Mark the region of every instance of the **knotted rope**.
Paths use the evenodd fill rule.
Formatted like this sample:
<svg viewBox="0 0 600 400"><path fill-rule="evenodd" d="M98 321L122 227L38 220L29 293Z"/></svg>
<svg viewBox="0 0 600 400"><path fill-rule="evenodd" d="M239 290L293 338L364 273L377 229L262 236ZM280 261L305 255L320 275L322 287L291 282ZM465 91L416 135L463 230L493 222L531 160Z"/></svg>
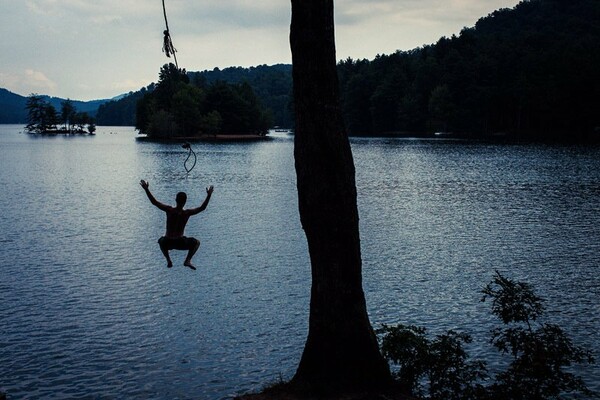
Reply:
<svg viewBox="0 0 600 400"><path fill-rule="evenodd" d="M167 16L166 11L165 2L166 1L162 0L163 10L166 28L163 33L164 35L162 51L166 54L169 59L172 53L175 63L176 67L178 68L177 58L175 53L177 51L173 45L169 30Z"/></svg>

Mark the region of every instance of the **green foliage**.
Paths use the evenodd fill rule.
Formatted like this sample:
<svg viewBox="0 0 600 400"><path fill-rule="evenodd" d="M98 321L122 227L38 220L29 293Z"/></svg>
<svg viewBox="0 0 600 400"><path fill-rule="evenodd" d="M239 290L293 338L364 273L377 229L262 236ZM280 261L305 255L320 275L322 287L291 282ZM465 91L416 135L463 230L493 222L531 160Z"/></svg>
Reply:
<svg viewBox="0 0 600 400"><path fill-rule="evenodd" d="M178 69L174 64L170 63L161 67L159 74L159 80L155 90L152 94L156 101L158 108L169 112L172 108L172 100L177 92L184 89L189 82L185 69Z"/></svg>
<svg viewBox="0 0 600 400"><path fill-rule="evenodd" d="M67 128L70 132L70 126L76 113L76 109L70 99L67 99L61 103L61 123L65 126L67 126Z"/></svg>
<svg viewBox="0 0 600 400"><path fill-rule="evenodd" d="M78 112L70 100L63 101L60 117L55 108L50 102L45 100L43 97L36 94L32 94L27 98L26 108L28 112L28 123L25 129L30 133L80 133L84 132L87 124L89 132L89 125L94 123L94 119L89 116L87 112ZM65 129L59 131L56 126L60 121L65 125ZM75 129L71 128L75 125Z"/></svg>
<svg viewBox="0 0 600 400"><path fill-rule="evenodd" d="M436 86L429 98L428 110L431 127L442 129L441 130L446 132L449 119L453 116L454 108L451 94L447 84Z"/></svg>
<svg viewBox="0 0 600 400"><path fill-rule="evenodd" d="M157 112L156 105L156 101L153 96L150 95L150 93L144 93L144 95L136 101L135 127L143 133L149 131L150 125L150 118Z"/></svg>
<svg viewBox="0 0 600 400"><path fill-rule="evenodd" d="M94 123L94 119L90 117L88 113L84 112L79 112L75 111L71 117L71 124L75 126L75 128L69 130L70 132L81 133L85 132L87 126L89 127L90 124Z"/></svg>
<svg viewBox="0 0 600 400"><path fill-rule="evenodd" d="M582 379L563 369L574 364L593 363L594 359L589 351L582 347L573 344L571 340L559 326L546 323L536 323L544 311L543 300L537 296L528 284L515 282L496 272L493 281L484 288L484 302L488 297L492 299L492 313L500 319L505 325L492 331L491 343L501 352L510 354L513 358L507 370L499 374L492 388L493 392L507 399L526 399L537 400L558 398L562 392L580 392L588 396L593 396Z"/></svg>
<svg viewBox="0 0 600 400"><path fill-rule="evenodd" d="M28 112L28 123L26 126L26 131L33 133L39 133L44 130L44 116L43 118L44 105L43 101L41 97L35 94L31 94L27 99L26 108Z"/></svg>
<svg viewBox="0 0 600 400"><path fill-rule="evenodd" d="M494 278L483 290L483 300L492 299L492 312L504 325L492 330L491 344L503 354L509 354L512 358L506 369L498 373L490 383L484 361L470 361L464 347L471 342L470 336L450 330L445 334L437 336L432 340L427 337L425 328L400 325L391 327L385 325L379 331L382 354L397 368L396 379L412 394L428 399L485 400L499 399L506 400L536 400L557 399L564 393L581 393L589 398L598 396L589 390L581 378L566 370L569 366L595 362L590 352L583 347L574 344L558 325L537 322L544 313L543 300L535 294L530 285L513 281L496 272Z"/></svg>
<svg viewBox="0 0 600 400"><path fill-rule="evenodd" d="M187 137L221 134L265 134L271 124L268 114L262 107L252 89L247 83L229 84L221 81L206 85L205 80L195 77L191 81L184 70L178 70L172 63L161 68L158 83L153 91L148 91L137 101L136 129L151 136L162 137L182 136Z"/></svg>
<svg viewBox="0 0 600 400"><path fill-rule="evenodd" d="M209 86L207 96L207 109L214 112L218 112L222 119L222 123L221 132L226 133L257 134L266 132L270 126L270 120L265 110L262 109L251 87L247 83L235 84L228 84L222 81L218 81Z"/></svg>
<svg viewBox="0 0 600 400"><path fill-rule="evenodd" d="M215 135L221 131L223 122L220 113L217 111L211 111L201 116L201 125L204 132L208 135Z"/></svg>
<svg viewBox="0 0 600 400"><path fill-rule="evenodd" d="M432 399L460 400L479 399L485 392L480 382L487 377L484 361L468 361L468 355L463 345L471 343L471 336L450 330L446 334L438 335L429 348L430 360L429 379L431 383L430 391Z"/></svg>
<svg viewBox="0 0 600 400"><path fill-rule="evenodd" d="M282 65L268 66L264 65L250 68L232 67L221 70L217 68L200 72L186 72L189 84L203 90L206 94L213 85L224 82L233 86L245 84L249 85L254 93L256 101L260 104L264 116L268 118L268 129L273 125L284 127L293 127L292 98L291 94L292 88L291 65ZM133 125L137 127L146 126L150 111L142 110L142 115L138 115L139 108L138 104L145 97L157 89L157 84L153 83L137 92L131 92L122 98L105 103L99 107L97 117L98 123L104 125ZM162 76L167 79L174 75L178 78L172 69L167 69L165 74L164 66ZM163 109L170 108L163 105ZM142 108L146 109L146 103Z"/></svg>
<svg viewBox="0 0 600 400"><path fill-rule="evenodd" d="M239 84L246 83L251 87L260 103L272 116L272 124L283 127L293 127L294 123L292 100L292 86L291 65L278 64L273 66L262 65L248 68L236 67L231 67L223 69L216 69L199 72L193 72L188 74L193 82L198 81L195 84L201 87L205 87L220 81L232 84Z"/></svg>
<svg viewBox="0 0 600 400"><path fill-rule="evenodd" d="M42 120L41 125L45 128L41 131L48 131L55 130L57 125L59 121L58 115L56 109L50 104L46 103L43 107L42 112Z"/></svg>
<svg viewBox="0 0 600 400"><path fill-rule="evenodd" d="M382 336L381 343L382 354L393 364L399 368L394 374L399 384L412 394L417 396L424 397L426 392L429 399L460 400L479 399L484 390L479 382L487 376L484 363L479 361L473 362L468 362L468 355L464 349L464 345L471 342L470 336L450 330L445 334L436 336L432 341L426 337L426 329L421 327L400 325L392 327L384 325L378 332Z"/></svg>
<svg viewBox="0 0 600 400"><path fill-rule="evenodd" d="M158 110L158 111L149 116L149 122L147 128L147 134L151 136L168 138L178 136L180 132L179 128L174 120L173 115L163 110Z"/></svg>
<svg viewBox="0 0 600 400"><path fill-rule="evenodd" d="M543 139L558 138L577 140L593 134L594 129L600 127L599 110L600 106L600 48L597 44L600 40L600 3L596 0L530 0L521 2L513 9L501 9L479 20L474 28L465 29L457 36L442 38L436 43L409 51L399 51L390 55L377 57L372 61L347 59L338 65L345 120L351 134L380 134L387 131L419 133L441 129L479 136L500 132Z"/></svg>
<svg viewBox="0 0 600 400"><path fill-rule="evenodd" d="M543 300L535 294L529 284L521 282L515 282L503 276L497 270L493 280L481 291L484 295L481 301L485 301L488 297L492 299L492 313L502 320L503 324L518 323L525 322L530 329L530 322L538 319L543 313L544 309L543 304Z"/></svg>
<svg viewBox="0 0 600 400"><path fill-rule="evenodd" d="M157 85L152 84L147 87L135 92L131 92L125 96L117 100L113 100L100 105L97 112L96 120L99 125L111 126L135 126L136 122L138 101L144 97L146 93L153 91Z"/></svg>
<svg viewBox="0 0 600 400"><path fill-rule="evenodd" d="M32 93L28 98L26 105L26 108L28 112L28 123L25 129L31 133L44 133L56 130L56 125L58 122L58 116L55 108L40 96Z"/></svg>
<svg viewBox="0 0 600 400"><path fill-rule="evenodd" d="M182 85L173 95L171 100L172 104L172 112L174 120L178 122L181 130L185 135L193 135L194 133L203 131L202 120L205 107L205 100L206 96L203 90L192 85Z"/></svg>
<svg viewBox="0 0 600 400"><path fill-rule="evenodd" d="M422 391L420 381L427 370L428 355L430 343L425 335L426 329L421 327L400 325L392 326L383 325L383 327L376 332L384 337L381 342L381 349L383 356L399 368L395 375L399 383L404 387L408 388L412 393L421 394Z"/></svg>

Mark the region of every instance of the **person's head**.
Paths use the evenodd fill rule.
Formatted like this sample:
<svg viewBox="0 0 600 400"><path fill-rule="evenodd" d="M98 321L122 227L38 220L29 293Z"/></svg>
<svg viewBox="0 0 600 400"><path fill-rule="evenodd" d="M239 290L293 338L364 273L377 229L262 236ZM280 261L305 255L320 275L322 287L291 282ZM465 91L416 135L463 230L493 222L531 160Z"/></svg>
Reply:
<svg viewBox="0 0 600 400"><path fill-rule="evenodd" d="M178 192L176 196L176 203L178 207L183 208L184 204L185 205L187 198L187 196L185 192Z"/></svg>

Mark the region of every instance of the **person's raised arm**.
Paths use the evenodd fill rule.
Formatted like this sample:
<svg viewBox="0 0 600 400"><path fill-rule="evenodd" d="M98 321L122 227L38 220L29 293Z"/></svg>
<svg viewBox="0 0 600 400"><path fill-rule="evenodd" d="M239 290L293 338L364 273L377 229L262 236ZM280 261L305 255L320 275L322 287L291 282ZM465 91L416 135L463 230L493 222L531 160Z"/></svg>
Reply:
<svg viewBox="0 0 600 400"><path fill-rule="evenodd" d="M209 202L213 192L214 188L212 185L206 188L207 195L204 201L200 206L200 207L192 209L189 210L190 214L192 215L196 214L205 210Z"/></svg>
<svg viewBox="0 0 600 400"><path fill-rule="evenodd" d="M164 211L165 211L170 207L156 200L152 194L149 189L149 184L146 180L141 180L140 183L141 186L144 190L147 196L151 203L160 209Z"/></svg>

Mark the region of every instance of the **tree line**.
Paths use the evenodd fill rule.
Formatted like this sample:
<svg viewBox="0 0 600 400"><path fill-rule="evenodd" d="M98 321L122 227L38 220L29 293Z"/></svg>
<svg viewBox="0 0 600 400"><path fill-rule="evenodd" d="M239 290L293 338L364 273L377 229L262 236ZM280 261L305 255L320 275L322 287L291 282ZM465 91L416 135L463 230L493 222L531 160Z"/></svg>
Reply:
<svg viewBox="0 0 600 400"><path fill-rule="evenodd" d="M458 36L444 37L435 43L407 51L398 51L389 55L379 55L373 60L343 60L337 64L342 112L349 135L430 135L436 132L452 133L475 137L503 135L521 138L577 140L600 137L600 67L600 24L600 3L596 0L526 0L511 9L502 9L480 19L473 27L463 29ZM209 85L218 81L240 84L244 82L252 88L259 100L271 113L274 125L293 128L292 86L291 65L275 65L249 68L234 67L187 73L191 81L203 81ZM135 103L146 93L154 90L157 85L153 84L118 101L103 105L97 114L101 124L134 124Z"/></svg>
<svg viewBox="0 0 600 400"><path fill-rule="evenodd" d="M498 10L479 20L473 28L464 28L458 36L444 37L434 44L408 51L399 51L393 54L378 56L372 61L348 59L338 64L341 86L344 117L351 134L418 133L442 131L476 135L507 134L520 137L555 138L580 138L597 133L600 126L600 50L600 24L600 2L593 0L531 0L521 2L513 9Z"/></svg>
<svg viewBox="0 0 600 400"><path fill-rule="evenodd" d="M25 128L27 132L31 133L48 134L67 133L71 134L76 133L86 133L93 134L96 129L94 118L90 117L87 112L78 112L70 99L61 102L60 114L53 105L42 96L35 94L31 94L27 99L26 106L28 123Z"/></svg>
<svg viewBox="0 0 600 400"><path fill-rule="evenodd" d="M156 137L187 137L222 134L265 135L271 124L271 117L261 104L248 83L231 84L219 80L209 85L199 76L190 77L185 70L179 69L173 64L167 64L162 67L159 74L159 80L153 90L147 90L136 104L136 117L135 126L140 132Z"/></svg>
<svg viewBox="0 0 600 400"><path fill-rule="evenodd" d="M271 113L274 125L288 128L294 125L294 118L291 99L292 95L292 88L291 65L287 64L279 64L270 66L262 65L248 68L236 67L231 67L223 69L216 68L200 72L190 72L190 79L204 79L208 85L220 81L237 84L247 83L252 88L260 102Z"/></svg>
<svg viewBox="0 0 600 400"><path fill-rule="evenodd" d="M280 64L271 66L263 65L249 68L233 67L222 69L216 68L199 72L187 72L189 81L207 86L225 83L239 85L247 84L251 87L259 102L271 116L272 126L293 127L293 112L291 108L291 65ZM132 92L120 99L108 102L99 107L97 115L98 123L102 125L114 125L135 126L137 102L147 94L154 91L157 86L155 82L137 91Z"/></svg>

